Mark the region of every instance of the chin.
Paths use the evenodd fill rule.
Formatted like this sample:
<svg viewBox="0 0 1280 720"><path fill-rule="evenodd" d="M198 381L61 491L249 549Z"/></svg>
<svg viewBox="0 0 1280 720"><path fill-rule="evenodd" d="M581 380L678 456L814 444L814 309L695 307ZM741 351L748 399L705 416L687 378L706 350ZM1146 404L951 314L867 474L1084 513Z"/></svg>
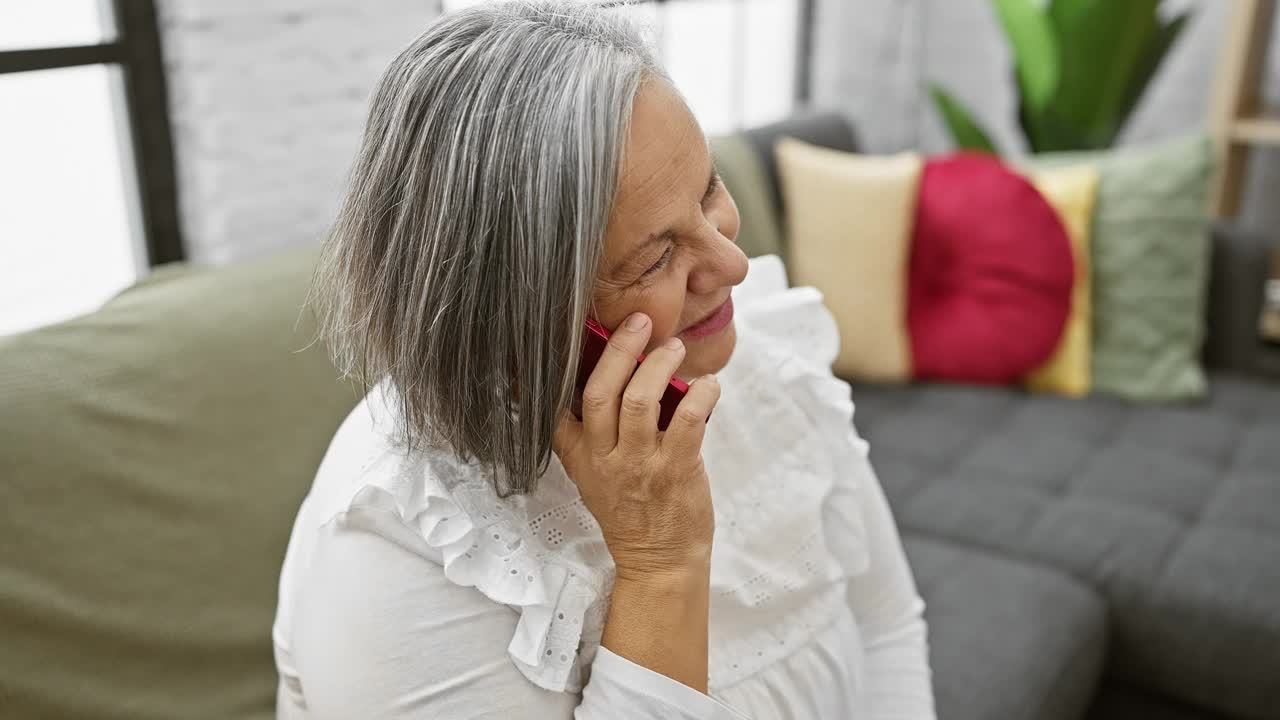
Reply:
<svg viewBox="0 0 1280 720"><path fill-rule="evenodd" d="M732 320L723 330L712 336L688 343L686 359L677 374L688 381L706 374L716 374L727 365L736 344L736 332L734 324Z"/></svg>

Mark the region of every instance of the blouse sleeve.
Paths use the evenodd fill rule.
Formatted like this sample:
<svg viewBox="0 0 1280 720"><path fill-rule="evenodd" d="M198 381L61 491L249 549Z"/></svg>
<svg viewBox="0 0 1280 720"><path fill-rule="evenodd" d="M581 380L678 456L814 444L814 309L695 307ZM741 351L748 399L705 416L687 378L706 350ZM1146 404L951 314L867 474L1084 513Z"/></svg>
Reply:
<svg viewBox="0 0 1280 720"><path fill-rule="evenodd" d="M870 462L866 459L854 465L868 547L869 562L867 572L851 578L847 599L863 633L868 703L872 720L931 720L935 717L923 600L919 596L890 508Z"/></svg>
<svg viewBox="0 0 1280 720"><path fill-rule="evenodd" d="M518 619L516 612L446 578L439 565L377 534L330 523L320 527L308 572L298 585L288 669L294 676L283 684L299 687L299 693L281 694L279 717L336 720L356 717L389 720L464 717L541 720L600 720L620 717L689 720L741 720L742 716L707 695L600 648L593 662L591 676L581 695L548 691L529 682L512 663L506 651Z"/></svg>

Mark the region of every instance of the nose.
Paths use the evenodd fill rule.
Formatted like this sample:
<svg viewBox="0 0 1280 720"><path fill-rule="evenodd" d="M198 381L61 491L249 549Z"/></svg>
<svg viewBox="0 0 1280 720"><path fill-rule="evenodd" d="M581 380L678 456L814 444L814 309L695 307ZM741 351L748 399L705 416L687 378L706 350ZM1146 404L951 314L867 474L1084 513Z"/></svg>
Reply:
<svg viewBox="0 0 1280 720"><path fill-rule="evenodd" d="M714 234L708 238L704 251L693 271L689 274L688 289L691 294L706 294L741 283L747 272L748 264L746 255L732 239L738 233L736 220L730 230L732 235L727 237L719 228L712 228Z"/></svg>

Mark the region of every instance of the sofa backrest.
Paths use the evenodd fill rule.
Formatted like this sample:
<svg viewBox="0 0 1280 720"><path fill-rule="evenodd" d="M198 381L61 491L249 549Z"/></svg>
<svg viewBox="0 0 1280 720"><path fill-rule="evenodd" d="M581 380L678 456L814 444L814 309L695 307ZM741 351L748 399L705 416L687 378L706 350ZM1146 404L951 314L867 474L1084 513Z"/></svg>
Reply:
<svg viewBox="0 0 1280 720"><path fill-rule="evenodd" d="M852 124L839 112L806 108L781 121L760 127L745 130L742 134L758 154L764 173L769 195L772 199L782 227L786 227L785 217L786 209L783 197L773 148L778 139L785 136L794 138L808 143L846 152L858 152L857 137Z"/></svg>
<svg viewBox="0 0 1280 720"><path fill-rule="evenodd" d="M339 423L358 398L354 389L341 383L320 345L307 348L315 329L301 306L316 254L309 249L225 269L163 268L84 317L0 340L0 715L7 718L236 719L273 717L276 683L270 635L279 570L296 510Z"/></svg>

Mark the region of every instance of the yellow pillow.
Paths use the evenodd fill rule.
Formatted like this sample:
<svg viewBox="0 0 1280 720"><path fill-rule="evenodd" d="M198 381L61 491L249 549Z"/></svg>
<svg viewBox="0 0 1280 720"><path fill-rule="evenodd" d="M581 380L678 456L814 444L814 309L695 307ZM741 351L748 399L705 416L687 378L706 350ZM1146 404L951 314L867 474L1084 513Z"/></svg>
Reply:
<svg viewBox="0 0 1280 720"><path fill-rule="evenodd" d="M1051 392L1071 396L1085 396L1091 388L1091 302L1090 227L1099 178L1099 170L1086 164L1029 172L1029 178L1058 214L1069 235L1075 262L1075 275L1070 312L1058 346L1048 361L1029 375L1026 384L1032 391Z"/></svg>
<svg viewBox="0 0 1280 720"><path fill-rule="evenodd" d="M840 349L832 369L842 378L898 383L911 377L911 361L906 319L907 275L911 234L923 162L918 155L867 156L819 147L784 137L774 145L786 210L787 265L792 285L811 285L821 291L840 331Z"/></svg>

